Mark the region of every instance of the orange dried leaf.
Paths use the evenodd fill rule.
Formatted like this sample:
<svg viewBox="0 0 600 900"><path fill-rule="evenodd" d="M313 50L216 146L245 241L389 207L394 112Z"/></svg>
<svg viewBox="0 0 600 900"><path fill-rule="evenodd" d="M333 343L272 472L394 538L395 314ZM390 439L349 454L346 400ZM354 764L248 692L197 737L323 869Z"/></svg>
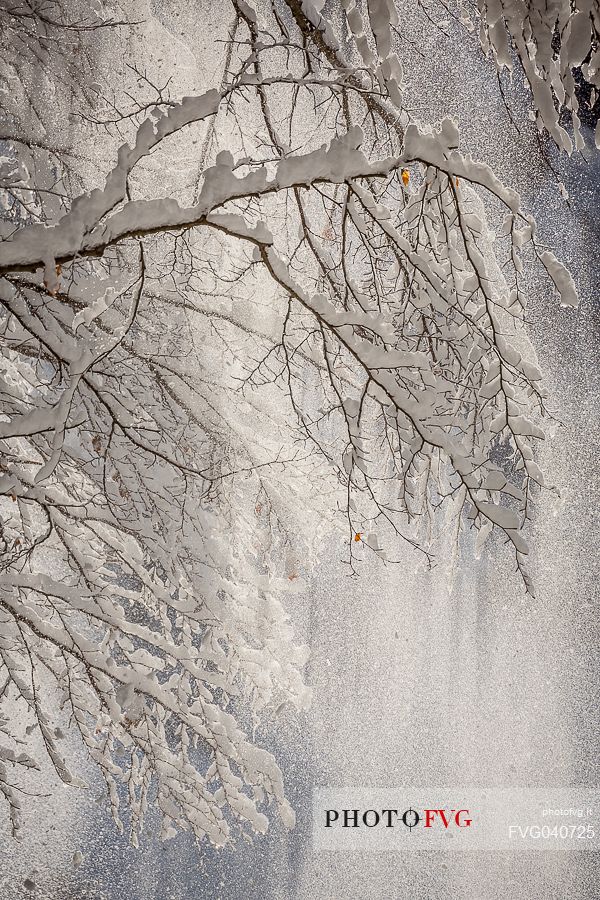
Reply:
<svg viewBox="0 0 600 900"><path fill-rule="evenodd" d="M403 169L401 173L402 183L403 181L404 186L407 186L409 182L410 177L410 173L407 169Z"/></svg>
<svg viewBox="0 0 600 900"><path fill-rule="evenodd" d="M358 533L355 533L354 541L357 542L358 542L361 540L362 534L361 532L356 532Z"/></svg>

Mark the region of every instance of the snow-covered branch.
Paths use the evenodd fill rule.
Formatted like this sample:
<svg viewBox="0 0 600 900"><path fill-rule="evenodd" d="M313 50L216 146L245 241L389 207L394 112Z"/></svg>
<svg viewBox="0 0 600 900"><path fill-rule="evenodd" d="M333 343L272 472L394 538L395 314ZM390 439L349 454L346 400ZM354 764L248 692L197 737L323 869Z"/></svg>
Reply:
<svg viewBox="0 0 600 900"><path fill-rule="evenodd" d="M536 0L476 0L480 19L480 38L484 51L492 53L500 72L505 68L513 73L513 49L521 64L532 95L538 129L545 128L559 147L569 153L584 148L585 142L581 129L581 114L596 108L600 81L600 8L595 0L559 0L549 3L541 3ZM600 123L596 114L595 146L600 147ZM565 127L567 120L573 129L573 140Z"/></svg>
<svg viewBox="0 0 600 900"><path fill-rule="evenodd" d="M129 90L127 110L101 97L82 119L109 143L104 174L56 197L39 189L27 207L33 176L23 168L10 184L23 203L6 199L0 250L1 366L0 467L0 667L11 747L0 749L0 788L17 831L23 780L47 761L65 783L80 784L61 753L59 734L73 727L100 770L116 822L128 804L132 839L136 842L150 800L162 811L164 837L178 826L222 845L237 831L264 831L271 802L289 825L293 820L276 760L259 746L263 728L285 706L304 707L309 699L300 674L307 652L296 644L284 605L327 532L341 543L351 573L368 552L391 562L403 551L432 566L451 522L457 544L474 536L477 552L494 529L504 541L527 590L532 591L524 532L536 490L545 483L534 453L547 412L544 387L525 335L526 270L537 267L568 307L577 303L573 280L551 251L540 243L519 195L460 149L458 124L448 118L437 124L410 121L402 103L403 80L394 7L388 0L343 4L331 20L307 0L259 5L233 0L234 20L223 48L223 78L213 88L179 100L150 76L131 69L141 99ZM10 141L10 164L41 150ZM57 155L36 157L37 171L55 173ZM30 739L26 758L16 751Z"/></svg>

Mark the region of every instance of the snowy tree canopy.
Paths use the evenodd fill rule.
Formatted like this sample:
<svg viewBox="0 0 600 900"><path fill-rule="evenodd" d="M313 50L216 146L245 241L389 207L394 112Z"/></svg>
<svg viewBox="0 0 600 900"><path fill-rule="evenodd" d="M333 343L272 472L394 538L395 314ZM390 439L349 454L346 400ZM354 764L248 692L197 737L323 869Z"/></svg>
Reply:
<svg viewBox="0 0 600 900"><path fill-rule="evenodd" d="M2 120L2 239L0 246L2 325L0 664L3 706L0 784L17 834L28 773L47 756L63 782L81 784L60 751L61 720L77 730L104 778L115 820L128 802L132 839L136 842L149 801L157 801L166 837L178 826L222 845L239 829L265 831L269 803L292 823L277 762L249 736L263 712L287 702L302 708L309 699L300 674L307 652L297 646L281 599L308 564L324 529L340 528L350 572L367 552L391 561L406 552L431 565L441 531L476 532L479 548L494 529L504 540L526 589L532 591L522 530L543 477L535 458L547 396L524 337L525 272L537 266L568 307L577 303L573 279L538 235L516 192L461 149L458 124L449 118L434 124L413 120L403 106L404 75L396 38L398 22L391 0L342 1L330 18L307 0L256 4L233 0L228 40L222 45L221 80L195 95L178 98L137 68L129 72L138 93L123 100L87 77L55 84L57 108L73 108L113 160L89 185L55 122L18 116L31 72L23 71ZM21 21L16 7L2 6L51 83L59 40L74 41L84 55L108 31L129 27L75 5L43 4ZM493 18L487 3L482 22L498 55ZM580 49L565 57L564 65L582 62Z"/></svg>
<svg viewBox="0 0 600 900"><path fill-rule="evenodd" d="M597 106L600 87L600 7L596 0L476 0L480 19L480 36L483 49L492 53L501 72L504 68L513 73L513 49L520 62L532 95L539 129L546 129L559 147L568 152L582 148L585 143L580 127L580 102L590 110ZM475 18L467 15L465 4L460 7L467 25L473 29ZM560 118L564 111L573 129L572 138ZM600 147L600 123L596 123L595 145Z"/></svg>

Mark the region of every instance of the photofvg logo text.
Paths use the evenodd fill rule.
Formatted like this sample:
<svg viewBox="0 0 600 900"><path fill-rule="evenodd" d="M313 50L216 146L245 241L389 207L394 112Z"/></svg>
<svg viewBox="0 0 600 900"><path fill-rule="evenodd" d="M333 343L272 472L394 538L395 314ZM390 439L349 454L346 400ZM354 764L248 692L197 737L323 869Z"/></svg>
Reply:
<svg viewBox="0 0 600 900"><path fill-rule="evenodd" d="M364 827L369 828L391 828L404 826L410 831L420 825L424 828L442 827L446 829L453 827L462 828L469 828L473 824L469 809L461 809L429 808L419 811L410 807L402 811L390 808L361 810L357 809L325 809L325 827L352 828Z"/></svg>
<svg viewBox="0 0 600 900"><path fill-rule="evenodd" d="M346 852L445 849L465 850L471 848L517 851L525 847L553 851L559 846L567 850L600 850L600 792L595 789L568 788L502 789L425 788L405 786L391 789L315 788L313 795L313 845L315 850L338 850Z"/></svg>

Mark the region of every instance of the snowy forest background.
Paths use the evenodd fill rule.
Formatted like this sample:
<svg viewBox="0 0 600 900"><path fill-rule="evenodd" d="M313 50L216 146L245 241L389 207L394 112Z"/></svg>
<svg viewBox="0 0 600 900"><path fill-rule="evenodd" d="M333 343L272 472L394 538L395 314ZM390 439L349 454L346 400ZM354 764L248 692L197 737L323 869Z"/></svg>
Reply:
<svg viewBox="0 0 600 900"><path fill-rule="evenodd" d="M398 882L425 896L595 897L597 874L592 856L387 858L315 854L310 845L310 791L314 785L439 784L538 786L596 783L598 721L594 565L597 488L598 152L595 148L598 10L594 2L544 4L557 39L532 1L532 32L522 38L520 3L308 3L2 3L2 372L2 515L0 787L3 797L1 897L381 897Z"/></svg>

